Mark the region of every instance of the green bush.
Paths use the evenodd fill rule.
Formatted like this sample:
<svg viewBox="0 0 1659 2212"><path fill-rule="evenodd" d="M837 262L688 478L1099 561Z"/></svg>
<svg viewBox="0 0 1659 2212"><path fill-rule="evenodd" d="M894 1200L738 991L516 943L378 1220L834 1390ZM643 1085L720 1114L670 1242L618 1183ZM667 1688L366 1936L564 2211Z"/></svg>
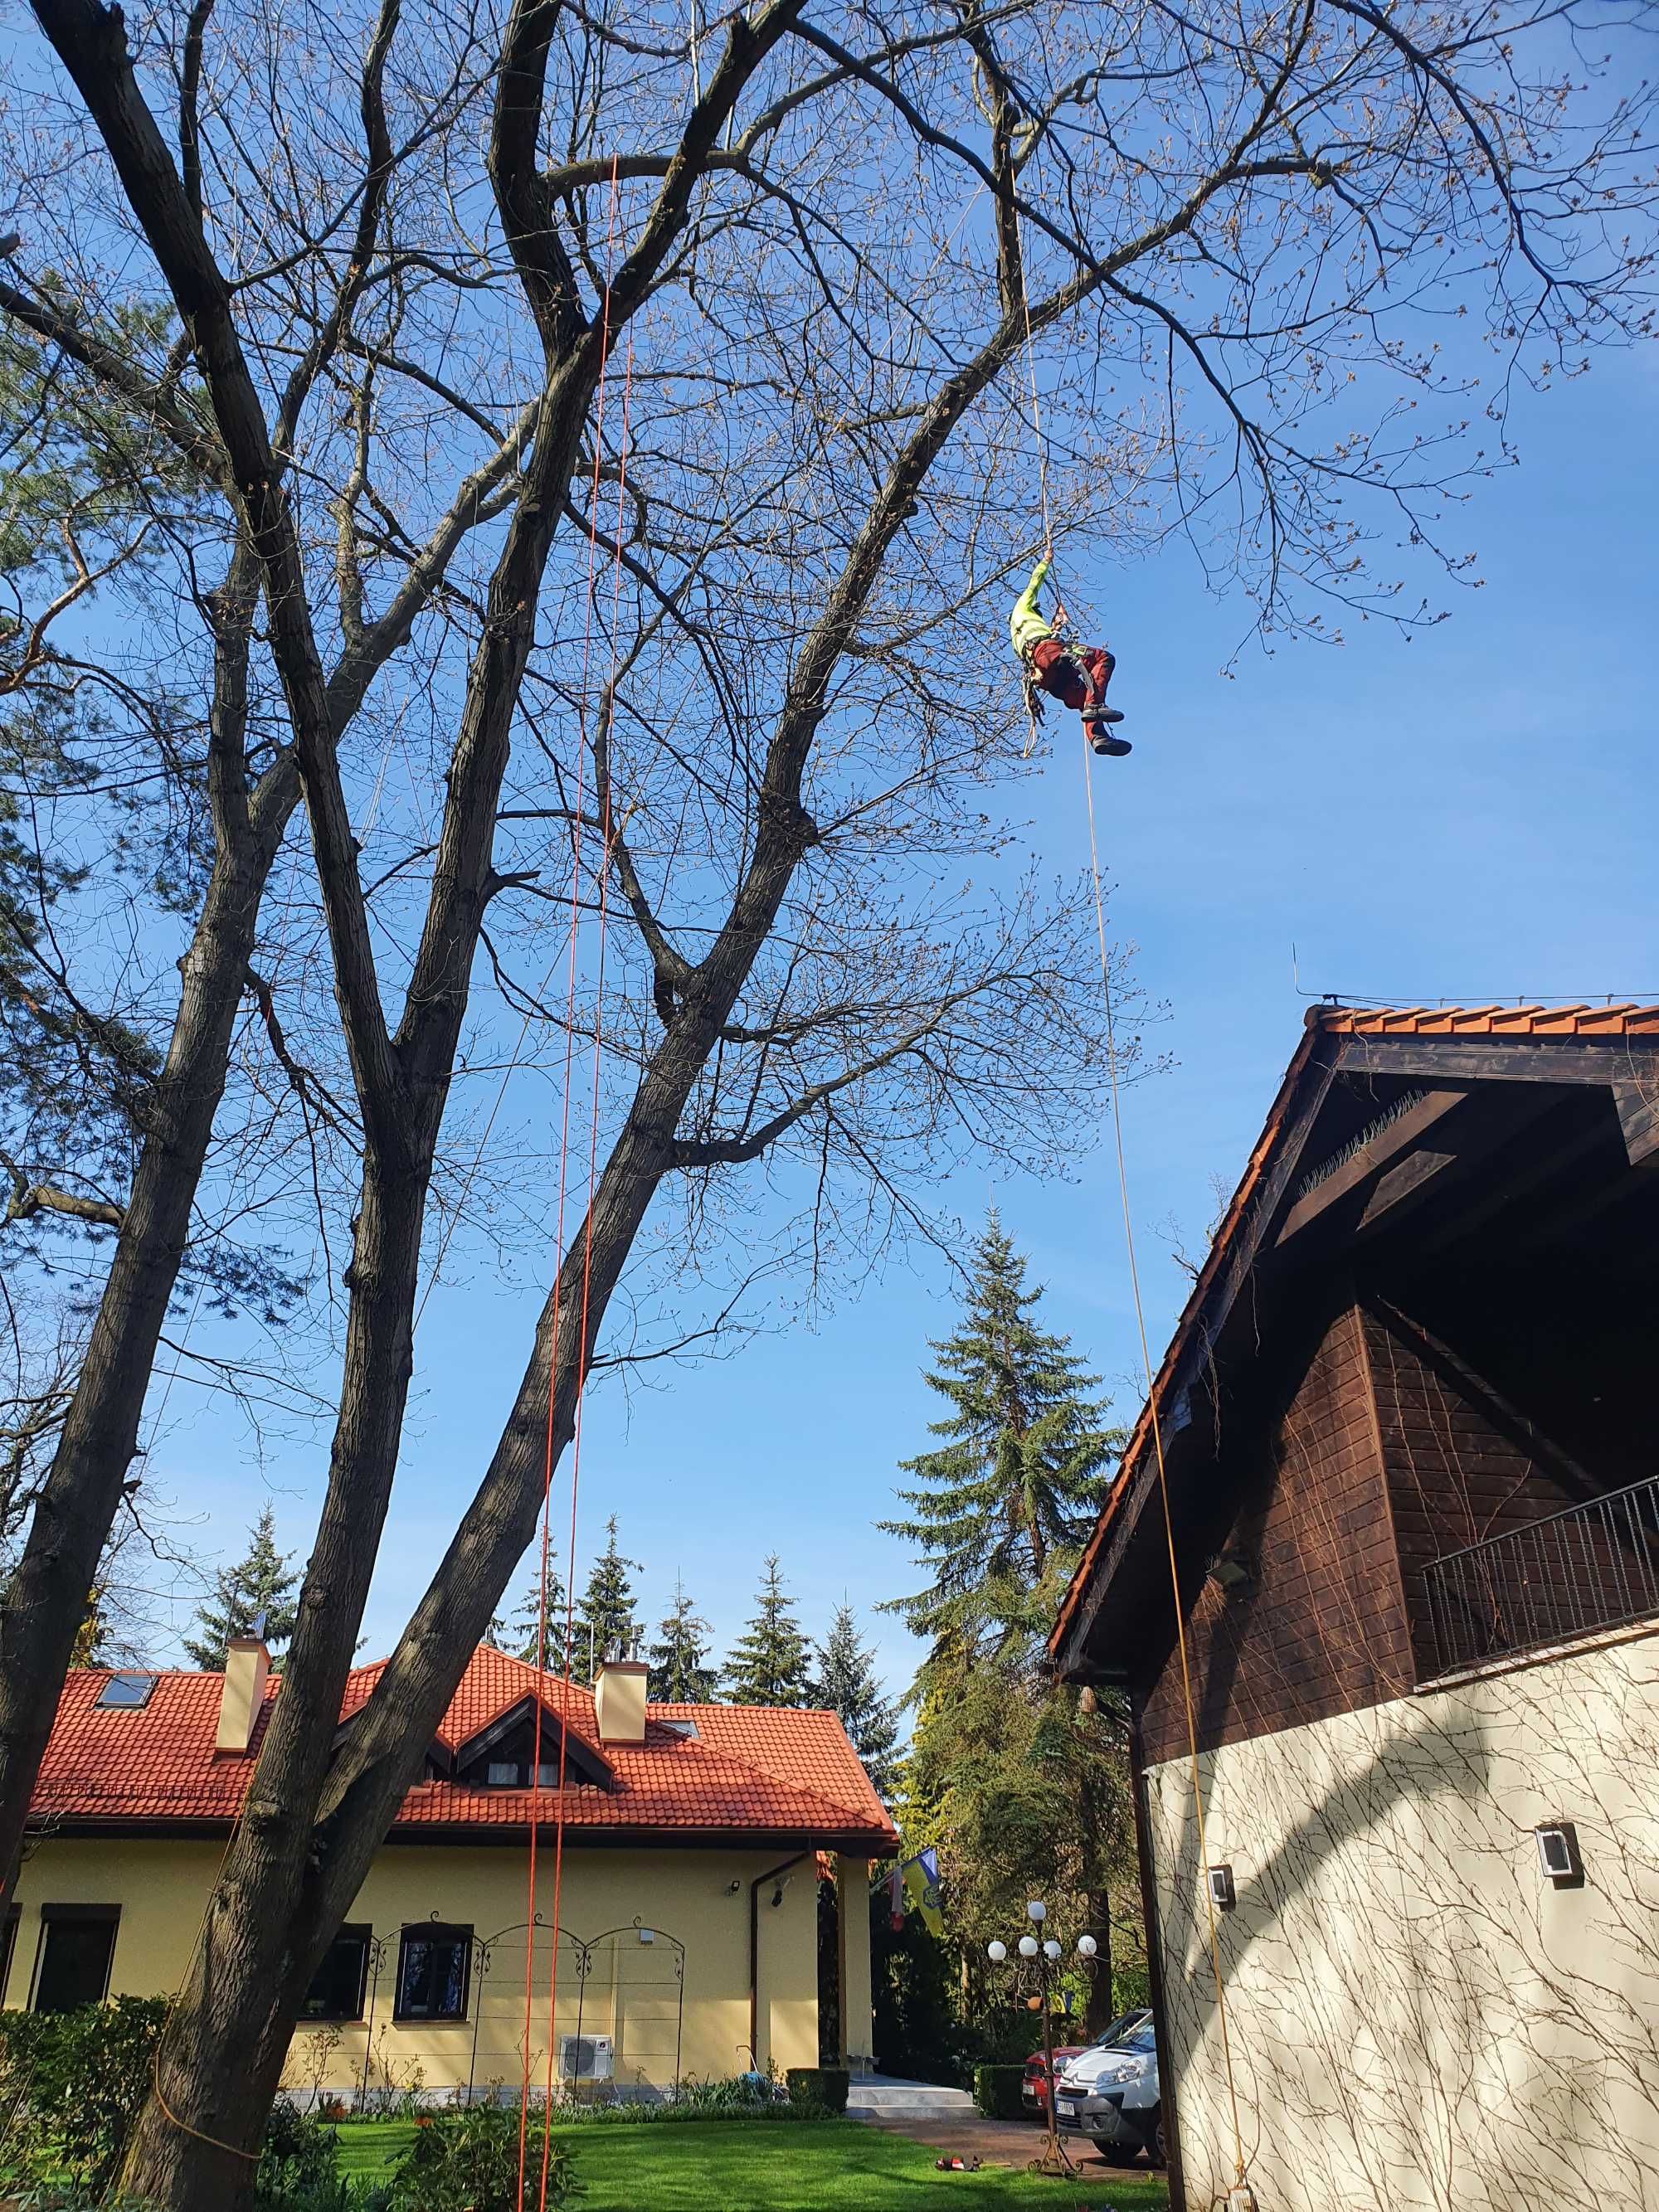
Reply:
<svg viewBox="0 0 1659 2212"><path fill-rule="evenodd" d="M385 2212L514 2212L519 2202L520 2117L517 2106L479 2105L435 2114L426 2119L396 2166L384 2197ZM532 2112L525 2131L525 2202L539 2205L564 2203L574 2186L568 2152L556 2137L547 2144L545 2194L543 2191L544 2133L540 2116Z"/></svg>
<svg viewBox="0 0 1659 2212"><path fill-rule="evenodd" d="M816 2112L844 2113L848 2096L850 2080L848 2070L842 2068L821 2067L813 2069L790 2068L786 2075L790 2105L811 2107Z"/></svg>
<svg viewBox="0 0 1659 2212"><path fill-rule="evenodd" d="M0 2012L0 2100L17 2108L7 2137L8 2179L71 2185L95 2193L109 2181L151 2082L153 2054L168 2010L166 1999L125 1996L65 2014Z"/></svg>
<svg viewBox="0 0 1659 2212"><path fill-rule="evenodd" d="M354 2199L337 2173L337 2136L333 2128L315 2118L301 2115L288 2100L280 2100L274 2105L267 2126L256 2175L253 2212L349 2212Z"/></svg>
<svg viewBox="0 0 1659 2212"><path fill-rule="evenodd" d="M988 2118L1000 2119L1018 2118L1023 2115L1022 2087L1024 2069L1022 2065L983 2063L974 2068L973 2086L975 2101L980 2112Z"/></svg>

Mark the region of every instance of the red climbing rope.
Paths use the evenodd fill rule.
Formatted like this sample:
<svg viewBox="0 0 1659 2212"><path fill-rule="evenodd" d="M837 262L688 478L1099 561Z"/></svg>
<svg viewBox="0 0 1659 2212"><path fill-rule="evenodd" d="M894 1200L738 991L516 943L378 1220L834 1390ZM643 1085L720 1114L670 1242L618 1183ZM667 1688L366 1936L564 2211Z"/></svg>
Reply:
<svg viewBox="0 0 1659 2212"><path fill-rule="evenodd" d="M611 323L611 287L608 280L600 307L600 366L597 389L589 515L572 856L565 1050L562 1089L559 1186L555 1235L556 1271L549 1334L549 1370L538 1597L538 1686L533 1723L526 1918L526 1952L518 2182L515 2212L525 2212L536 1956L538 1849L542 1821L543 1725L548 1682L548 1599L551 1553L550 1490L556 1455L556 1364L562 1311L574 1061L589 693ZM599 1003L604 990L608 882L611 839L607 788L601 797L599 905L589 1154L571 1457L563 1649L560 1680L558 1771L555 1787L553 1911L548 1998L538 2212L545 2212L551 2124L565 1814L564 1794L571 1690L574 1565L584 1388L587 1373L594 1195L596 1192L601 1039ZM611 674L606 687L607 713L617 668L616 635L621 584L622 503L625 496L633 355L630 339L625 373L612 605ZM612 267L619 208L618 162L612 155L605 249L607 270Z"/></svg>

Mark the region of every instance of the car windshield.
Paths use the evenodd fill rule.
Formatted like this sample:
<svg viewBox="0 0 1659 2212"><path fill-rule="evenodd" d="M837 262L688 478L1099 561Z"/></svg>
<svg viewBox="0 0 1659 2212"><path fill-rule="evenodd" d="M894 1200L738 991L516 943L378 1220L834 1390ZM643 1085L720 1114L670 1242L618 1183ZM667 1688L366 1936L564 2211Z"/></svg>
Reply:
<svg viewBox="0 0 1659 2212"><path fill-rule="evenodd" d="M1155 2035L1152 2022L1147 2020L1119 2038L1112 2047L1139 2052L1150 2052L1155 2050Z"/></svg>
<svg viewBox="0 0 1659 2212"><path fill-rule="evenodd" d="M1150 2037L1152 2032L1150 2016L1140 2010L1121 2016L1113 2021L1097 2039L1092 2047L1096 2049L1126 2048L1138 2049L1152 2047L1150 2044L1141 2044L1135 2041L1134 2038L1144 2031Z"/></svg>

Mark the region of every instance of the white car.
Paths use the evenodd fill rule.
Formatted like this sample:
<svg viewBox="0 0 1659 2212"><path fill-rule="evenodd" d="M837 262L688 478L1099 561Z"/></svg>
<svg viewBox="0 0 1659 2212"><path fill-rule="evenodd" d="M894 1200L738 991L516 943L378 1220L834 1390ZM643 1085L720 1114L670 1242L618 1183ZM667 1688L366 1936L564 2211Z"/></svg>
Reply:
<svg viewBox="0 0 1659 2212"><path fill-rule="evenodd" d="M1151 2013L1143 2013L1121 2032L1070 2060L1060 2075L1056 2087L1055 2118L1060 2129L1086 2134L1110 2164L1128 2164L1143 2149L1155 2166L1166 2163L1155 2037Z"/></svg>

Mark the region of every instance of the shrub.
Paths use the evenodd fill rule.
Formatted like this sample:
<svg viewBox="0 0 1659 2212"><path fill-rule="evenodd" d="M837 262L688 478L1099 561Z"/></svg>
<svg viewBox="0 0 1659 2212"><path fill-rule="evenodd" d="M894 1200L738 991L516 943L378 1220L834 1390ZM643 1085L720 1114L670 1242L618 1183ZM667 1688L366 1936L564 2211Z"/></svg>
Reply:
<svg viewBox="0 0 1659 2212"><path fill-rule="evenodd" d="M790 2105L799 2107L807 2106L820 2113L844 2114L848 2097L850 2077L847 2069L830 2067L790 2068L786 2075Z"/></svg>
<svg viewBox="0 0 1659 2212"><path fill-rule="evenodd" d="M166 1999L125 1996L65 2014L0 2013L0 2097L19 2107L8 2136L8 2155L19 2178L68 2184L96 2193L110 2179L151 2081L153 2054L168 2010Z"/></svg>
<svg viewBox="0 0 1659 2212"><path fill-rule="evenodd" d="M287 2100L277 2100L268 2122L256 2175L253 2212L349 2212L352 2201L348 2187L337 2173L337 2138L332 2128L313 2118L301 2116Z"/></svg>
<svg viewBox="0 0 1659 2212"><path fill-rule="evenodd" d="M975 2066L973 2077L974 2100L980 2112L988 2118L1001 2119L1018 2118L1023 2115L1022 2087L1024 2069L1019 2064L986 2064Z"/></svg>
<svg viewBox="0 0 1659 2212"><path fill-rule="evenodd" d="M384 2197L386 2212L514 2212L519 2202L520 2118L517 2107L483 2104L434 2114L400 2158ZM532 2112L525 2132L526 2203L561 2204L574 2188L568 2151L556 2137L547 2145L545 2197L542 2186L544 2136L541 2118Z"/></svg>

